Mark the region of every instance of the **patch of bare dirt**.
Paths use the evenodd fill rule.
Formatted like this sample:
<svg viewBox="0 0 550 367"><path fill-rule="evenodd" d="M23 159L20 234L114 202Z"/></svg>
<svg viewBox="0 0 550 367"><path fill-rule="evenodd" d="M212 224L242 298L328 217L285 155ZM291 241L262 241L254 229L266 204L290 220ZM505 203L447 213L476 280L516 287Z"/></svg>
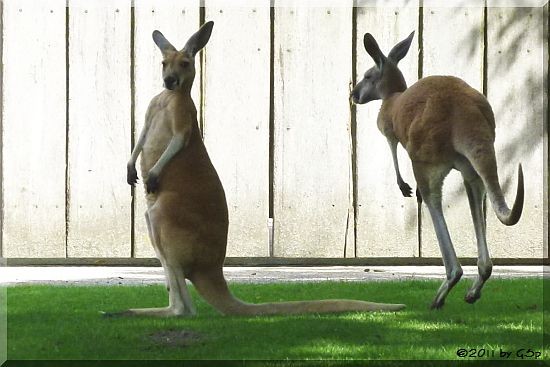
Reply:
<svg viewBox="0 0 550 367"><path fill-rule="evenodd" d="M149 335L149 339L155 343L164 345L172 347L176 347L183 348L190 346L199 342L203 340L202 336L198 333L193 331L185 330L164 330L150 334Z"/></svg>

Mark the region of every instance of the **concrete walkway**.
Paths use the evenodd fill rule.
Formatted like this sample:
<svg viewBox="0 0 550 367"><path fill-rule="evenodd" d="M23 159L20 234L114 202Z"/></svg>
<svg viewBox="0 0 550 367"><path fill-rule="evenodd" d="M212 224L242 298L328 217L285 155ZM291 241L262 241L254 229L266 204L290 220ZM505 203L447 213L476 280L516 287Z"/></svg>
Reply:
<svg viewBox="0 0 550 367"><path fill-rule="evenodd" d="M277 266L275 267L224 267L224 273L229 282L252 283L287 282L315 282L331 280L336 281L373 281L427 279L442 280L445 276L444 266L338 266L304 267ZM0 267L0 285L37 284L78 285L131 285L164 284L164 276L162 268L158 267ZM494 266L493 273L493 278L548 278L548 266ZM464 278L471 278L477 275L477 268L473 266L463 266Z"/></svg>

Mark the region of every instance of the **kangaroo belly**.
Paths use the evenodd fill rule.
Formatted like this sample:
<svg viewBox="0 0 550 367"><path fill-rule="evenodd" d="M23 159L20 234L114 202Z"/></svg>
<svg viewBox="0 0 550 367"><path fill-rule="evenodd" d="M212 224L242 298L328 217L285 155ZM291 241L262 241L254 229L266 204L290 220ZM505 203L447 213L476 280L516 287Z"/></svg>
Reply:
<svg viewBox="0 0 550 367"><path fill-rule="evenodd" d="M192 135L187 145L168 162L161 173L159 192L152 194L148 194L148 198L156 198L162 195L170 196L170 200L164 203L165 209L171 212L173 218L178 218L178 212L182 212L187 217L205 221L218 221L227 222L227 211L225 195L221 182L212 164L201 139L200 135L197 130ZM151 146L147 151L145 146L143 153L149 157L142 164L142 173L145 180L148 171L156 162L168 144L170 137L163 140L157 139L158 146Z"/></svg>
<svg viewBox="0 0 550 367"><path fill-rule="evenodd" d="M170 252L172 257L185 264L187 271L198 264L214 264L221 266L225 255L228 226L228 213L225 195L221 182L212 164L196 127L187 145L168 162L160 176L158 192L146 195L149 208L155 212L157 223L153 224L160 227L166 251ZM149 153L160 156L156 147L151 147ZM157 143L167 146L166 141L157 140ZM149 169L148 165L144 164L141 169ZM156 162L151 159L151 167Z"/></svg>
<svg viewBox="0 0 550 367"><path fill-rule="evenodd" d="M145 182L149 172L164 153L173 137L174 123L193 126L188 131L185 145L165 165L159 175L159 187L157 191L146 195L152 226L158 231L160 238L160 246L167 256L184 267L187 274L191 273L195 266L222 266L225 254L228 226L228 213L225 195L221 182L205 148L194 114L194 107L190 105L178 111L179 105L170 104L171 95L165 92L151 102L147 123L149 127L146 141L143 147L141 165L142 177Z"/></svg>
<svg viewBox="0 0 550 367"><path fill-rule="evenodd" d="M193 162L197 152L195 148L190 148L181 152L165 167L165 171L160 179L160 188L154 199L154 209L161 213L161 233L167 253L184 267L185 273L190 275L198 268L221 267L225 257L228 228L228 211L224 191L216 172L208 161L198 165Z"/></svg>

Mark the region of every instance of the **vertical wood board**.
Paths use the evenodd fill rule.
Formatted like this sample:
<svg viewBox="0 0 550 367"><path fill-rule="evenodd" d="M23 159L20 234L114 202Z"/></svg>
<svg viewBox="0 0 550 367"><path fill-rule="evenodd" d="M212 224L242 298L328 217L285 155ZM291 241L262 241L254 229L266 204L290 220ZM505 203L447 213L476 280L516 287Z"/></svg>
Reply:
<svg viewBox="0 0 550 367"><path fill-rule="evenodd" d="M357 203L357 257L396 257L400 256L411 257L418 256L417 223L417 206L415 197L407 198L403 197L397 183L390 149L386 139L378 129L376 121L382 101L372 101L365 105L357 106ZM383 52L387 55L393 46L418 28L418 1L405 7L399 8L381 6L377 7L363 7L357 9L356 59L357 69L357 83L363 78L364 73L374 65L372 58L366 53L363 43L364 34L368 32L374 36ZM409 86L416 82L418 73L418 32L416 32L408 54L398 65ZM402 177L415 190L415 184L409 157L400 144L398 150L399 164Z"/></svg>
<svg viewBox="0 0 550 367"><path fill-rule="evenodd" d="M58 0L32 1L11 0L3 3L3 132L2 142L4 202L3 245L2 257L65 257L65 128L66 124L65 101L65 10L64 1Z"/></svg>
<svg viewBox="0 0 550 367"><path fill-rule="evenodd" d="M428 7L424 9L423 70L423 76L438 75L450 75L461 78L481 93L483 88L483 38L484 32L483 7ZM445 180L443 188L443 206L444 214L452 241L458 256L469 257L477 257L476 241L473 224L470 213L469 204L462 177L459 171L452 170ZM422 213L422 257L440 257L441 255L437 239L428 209L423 204Z"/></svg>
<svg viewBox="0 0 550 367"><path fill-rule="evenodd" d="M69 191L70 203L69 210L68 257L126 257L130 256L131 210L131 191L126 183L126 162L130 149L130 109L131 105L130 86L130 0L105 1L90 3L83 0L70 0L69 5L69 159Z"/></svg>
<svg viewBox="0 0 550 367"><path fill-rule="evenodd" d="M549 258L549 240L548 236L549 224L549 201L550 197L549 192L550 167L548 129L549 121L549 99L549 89L550 87L548 78L546 76L544 85L543 114L544 118L543 125L544 125L543 132L543 165L545 165L543 171L544 174L543 179L543 207L543 221L544 219L543 232L544 236L543 241L543 257L547 259ZM550 23L549 12L550 4L546 3L544 7L543 16L544 27L543 40L543 49L545 52L543 56L544 68L544 75L547 76L549 71L550 63L550 40L549 29Z"/></svg>
<svg viewBox="0 0 550 367"><path fill-rule="evenodd" d="M163 90L162 69L162 55L152 38L152 31L159 30L178 49L182 49L190 36L199 29L199 0L188 0L184 1L172 0L157 1L149 0L141 0L135 8L134 45L135 69L134 73L135 87L135 130L134 141L137 141L145 120L145 116L150 100ZM139 180L135 190L134 243L135 257L156 257L155 253L149 239L144 214L147 208L145 197L145 191L141 175L139 158L136 165L139 175ZM201 67L198 54L195 62L196 74L192 90L192 97L199 114L200 112L200 77ZM129 152L124 158L128 160L130 156ZM218 29L215 25L214 33Z"/></svg>
<svg viewBox="0 0 550 367"><path fill-rule="evenodd" d="M206 19L215 21L213 33L205 49L204 122L204 136L207 149L224 187L229 209L229 227L227 256L251 257L256 256L269 256L268 230L269 204L269 120L270 98L270 14L269 1L264 6L240 8L236 7L210 7L206 1Z"/></svg>
<svg viewBox="0 0 550 367"><path fill-rule="evenodd" d="M3 88L4 82L3 78L4 66L3 61L0 65L0 258L3 258L4 228L4 182L3 175L4 171L3 164L3 136L4 132L3 123L3 115L4 105L3 107L4 97ZM3 22L4 6L3 2L0 2L0 60L4 60L3 56L4 20Z"/></svg>
<svg viewBox="0 0 550 367"><path fill-rule="evenodd" d="M497 158L499 180L504 191L507 203L512 207L517 185L517 167L520 162L523 166L525 181L525 199L522 217L516 226L507 227L500 223L496 217L489 202L488 204L488 240L490 253L495 257L530 257L539 258L543 256L544 241L543 224L544 190L543 174L545 171L543 158L544 114L544 66L548 61L548 56L545 52L543 32L544 25L543 8L496 8L488 7L488 98L492 105L496 121L496 134L495 147Z"/></svg>
<svg viewBox="0 0 550 367"><path fill-rule="evenodd" d="M418 26L418 2L396 9L384 3L356 9L356 35L352 34L351 3L332 8L320 6L277 7L275 11L274 96L269 93L270 20L268 7L242 7L206 0L206 20L215 20L213 35L203 52L205 61L204 100L205 143L226 190L230 214L228 256L268 256L269 104L273 97L275 125L274 170L275 256L328 257L418 256L416 198L403 198L397 186L390 151L375 122L380 102L357 106L357 244L354 240L352 197L350 115L347 100L354 59L358 78L374 64L363 48L363 33L372 33L385 53ZM130 256L131 229L134 224L136 257L154 257L143 216L146 207L141 179L136 189L135 222L131 223L131 198L125 168L131 150L131 0L69 1L69 50L65 49L65 2L58 0L11 0L3 2L2 146L3 224L2 257L65 257L110 257ZM501 258L539 258L547 255L545 232L545 133L547 37L543 30L548 15L543 8L495 8L490 2L487 11L487 94L496 116L496 147L499 177L509 205L514 204L518 162L524 166L526 200L520 223L509 228L499 222L488 202L488 240L491 256ZM425 2L423 29L423 75L454 75L464 79L473 87L481 91L483 71L483 9L479 7L431 7ZM150 99L162 90L161 56L150 35L157 28L179 49L199 27L199 0L138 0L134 13L135 137L137 141ZM444 184L444 210L458 256L476 256L475 236L460 173L453 170ZM441 257L429 213L424 205L422 221L422 257ZM399 64L409 85L416 81L418 69L418 31L408 54ZM399 147L400 167L405 180L416 189L408 155ZM200 113L200 62L197 54L193 99ZM66 137L66 51L69 58L69 129ZM69 200L68 240L66 236L66 194ZM65 186L65 169L69 176L68 192ZM352 50L351 39L356 36L356 50Z"/></svg>
<svg viewBox="0 0 550 367"><path fill-rule="evenodd" d="M290 257L344 257L346 247L353 247L353 213L352 206L350 116L348 101L352 59L351 34L352 9L350 1L340 7L281 7L275 8L274 41L274 255Z"/></svg>

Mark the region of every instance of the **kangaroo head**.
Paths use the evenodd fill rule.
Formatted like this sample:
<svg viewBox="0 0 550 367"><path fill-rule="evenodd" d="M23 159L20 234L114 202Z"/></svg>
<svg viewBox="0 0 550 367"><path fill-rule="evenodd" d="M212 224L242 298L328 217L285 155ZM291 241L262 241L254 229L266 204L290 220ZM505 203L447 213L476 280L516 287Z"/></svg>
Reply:
<svg viewBox="0 0 550 367"><path fill-rule="evenodd" d="M405 80L397 65L400 60L407 54L414 35L414 30L407 38L394 46L386 58L382 52L373 36L369 33L364 34L364 46L368 54L372 57L375 62L375 66L366 71L363 78L353 89L350 96L355 104L363 104L373 100L385 99L393 93L399 92L403 92L407 87Z"/></svg>
<svg viewBox="0 0 550 367"><path fill-rule="evenodd" d="M163 56L162 67L162 74L165 88L169 90L173 90L185 88L190 90L195 76L195 56L206 44L210 37L214 23L210 21L202 26L197 32L190 37L182 50L178 51L163 35L160 31L156 30L153 33L153 39L155 43L161 51Z"/></svg>

